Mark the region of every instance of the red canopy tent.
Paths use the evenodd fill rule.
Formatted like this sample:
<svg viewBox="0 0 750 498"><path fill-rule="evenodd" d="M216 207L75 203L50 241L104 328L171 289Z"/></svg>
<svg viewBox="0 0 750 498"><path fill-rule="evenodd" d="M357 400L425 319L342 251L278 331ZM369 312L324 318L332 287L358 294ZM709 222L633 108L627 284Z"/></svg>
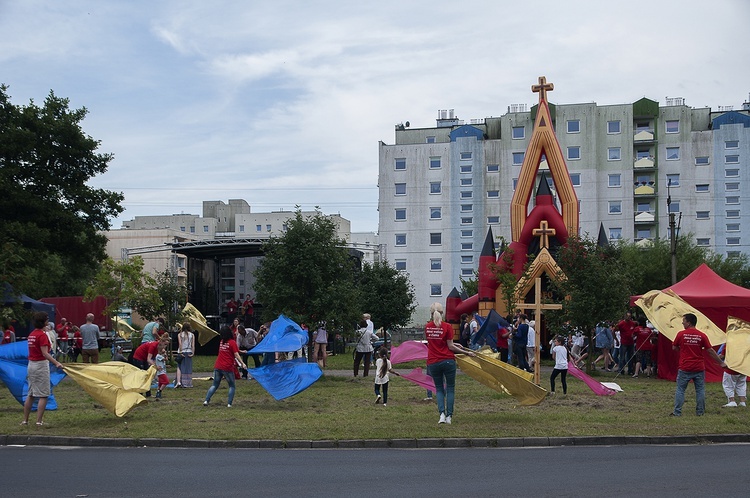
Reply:
<svg viewBox="0 0 750 498"><path fill-rule="evenodd" d="M722 330L726 330L728 316L733 316L750 322L750 290L727 281L720 277L704 263L684 279L664 290L671 290L692 306L700 311ZM658 377L674 381L676 379L679 356L679 352L672 349L672 341L660 335L658 343ZM707 356L706 363L706 381L711 382L722 381L722 370L716 363ZM632 296L631 301L631 306L635 306L635 301L641 296Z"/></svg>

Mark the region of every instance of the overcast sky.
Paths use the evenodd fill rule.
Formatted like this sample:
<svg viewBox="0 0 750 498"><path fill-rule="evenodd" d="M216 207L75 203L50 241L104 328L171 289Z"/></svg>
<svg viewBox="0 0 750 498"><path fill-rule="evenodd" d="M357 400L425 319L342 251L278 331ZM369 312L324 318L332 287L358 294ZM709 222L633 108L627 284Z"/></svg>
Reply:
<svg viewBox="0 0 750 498"><path fill-rule="evenodd" d="M549 99L558 104L593 102L601 105L631 102L645 96L664 104L666 97L682 97L692 107L742 106L750 91L749 0L696 0L635 2L590 0L537 1L371 1L151 1L0 0L0 83L7 84L14 103L42 102L50 90L91 112L83 123L84 132L101 141L100 151L116 155L107 173L91 181L92 185L125 193L125 212L112 223L115 228L137 215L185 213L201 214L201 201L246 198L254 212L320 206L324 213L338 213L352 221L352 231L377 231L378 142L394 143L394 125L409 120L412 127L434 127L438 109L451 109L463 120L506 114L509 104L537 102L530 88L541 74L556 86Z"/></svg>

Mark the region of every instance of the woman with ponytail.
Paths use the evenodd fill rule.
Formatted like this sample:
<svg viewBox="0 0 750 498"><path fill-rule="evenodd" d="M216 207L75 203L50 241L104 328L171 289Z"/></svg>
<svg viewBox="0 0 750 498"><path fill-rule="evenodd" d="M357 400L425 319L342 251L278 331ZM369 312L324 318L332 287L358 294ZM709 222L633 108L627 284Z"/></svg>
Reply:
<svg viewBox="0 0 750 498"><path fill-rule="evenodd" d="M456 369L455 353L466 354L470 356L476 356L473 352L458 344L453 342L453 329L451 325L443 321L443 306L436 302L430 306L431 321L427 323L425 330L428 350L427 367L429 375L433 378L435 384L437 405L440 416L438 424L451 424L453 411Z"/></svg>

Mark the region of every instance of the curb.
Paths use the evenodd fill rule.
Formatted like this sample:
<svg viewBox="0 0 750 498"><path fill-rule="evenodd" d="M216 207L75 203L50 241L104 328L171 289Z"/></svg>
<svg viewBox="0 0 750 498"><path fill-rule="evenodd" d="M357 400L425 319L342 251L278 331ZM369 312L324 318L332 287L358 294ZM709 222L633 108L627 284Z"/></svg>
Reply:
<svg viewBox="0 0 750 498"><path fill-rule="evenodd" d="M186 439L126 438L91 438L35 435L0 435L0 446L23 446L106 447L129 448L144 447L180 448L270 449L425 449L448 448L531 448L585 446L673 445L750 443L750 434L707 434L701 435L666 436L591 436L569 437L522 437L500 438L431 438L352 440L212 440Z"/></svg>

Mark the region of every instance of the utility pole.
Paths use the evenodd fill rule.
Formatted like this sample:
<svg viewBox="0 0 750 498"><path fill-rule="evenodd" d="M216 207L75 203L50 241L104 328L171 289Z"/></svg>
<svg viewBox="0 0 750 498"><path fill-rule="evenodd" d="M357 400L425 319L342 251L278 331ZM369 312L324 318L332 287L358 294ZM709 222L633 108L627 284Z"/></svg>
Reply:
<svg viewBox="0 0 750 498"><path fill-rule="evenodd" d="M671 205L671 192L670 188L672 182L670 178L667 185L668 191L667 204L669 219L670 243L671 269L671 281L672 285L677 284L677 273L676 240L676 230L675 213L671 211L670 207Z"/></svg>

